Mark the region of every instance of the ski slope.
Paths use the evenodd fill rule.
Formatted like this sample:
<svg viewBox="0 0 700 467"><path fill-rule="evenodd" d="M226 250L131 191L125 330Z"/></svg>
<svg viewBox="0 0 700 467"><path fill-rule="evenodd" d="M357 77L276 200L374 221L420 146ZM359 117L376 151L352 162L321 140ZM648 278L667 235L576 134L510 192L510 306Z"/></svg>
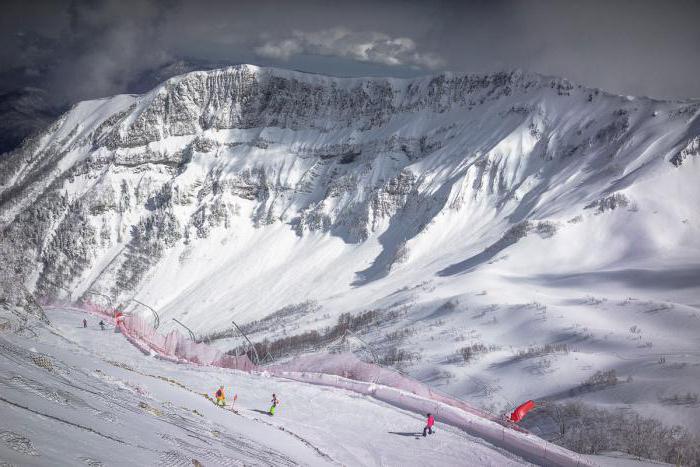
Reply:
<svg viewBox="0 0 700 467"><path fill-rule="evenodd" d="M257 343L298 336L337 325L339 317L375 311L375 319L355 331L382 356L407 355L403 361L387 362L426 384L495 413L503 413L528 399L551 402L581 401L610 410L629 410L700 433L700 242L700 101L666 101L611 94L556 78L516 71L481 76L449 73L407 80L327 77L277 69L242 65L175 77L141 96L119 96L80 104L0 166L0 222L15 263L26 269L26 287L47 301L93 298L92 290L109 296L129 312L152 316L135 299L159 310L164 334L183 323L200 336L221 334L212 344L226 352L242 344L230 330L231 320L253 329L248 336ZM274 358L291 358L299 352L325 350L323 340L280 352ZM615 376L595 385L598 374Z"/></svg>
<svg viewBox="0 0 700 467"><path fill-rule="evenodd" d="M97 319L88 316L89 328L82 329L83 314L73 311L52 309L48 315L52 325L36 328L36 339L9 334L0 335L0 408L0 461L20 465L192 465L195 459L203 465L481 465L503 466L528 464L521 459L457 429L438 424L438 433L426 439L414 435L423 427L423 417L350 392L223 369L173 364L144 355L111 329L100 331ZM212 392L223 383L230 398L237 393L238 415L216 407L201 395ZM282 401L274 418L265 415L273 391Z"/></svg>

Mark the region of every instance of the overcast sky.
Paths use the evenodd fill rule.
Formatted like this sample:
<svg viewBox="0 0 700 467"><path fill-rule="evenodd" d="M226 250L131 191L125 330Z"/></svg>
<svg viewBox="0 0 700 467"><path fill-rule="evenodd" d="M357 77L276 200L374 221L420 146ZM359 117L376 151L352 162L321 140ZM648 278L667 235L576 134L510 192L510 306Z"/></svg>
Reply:
<svg viewBox="0 0 700 467"><path fill-rule="evenodd" d="M347 1L138 1L4 1L0 18L0 89L29 85L45 88L67 102L125 92L129 83L142 73L181 58L230 63L255 63L342 76L357 75L414 76L449 70L461 72L481 72L517 68L566 77L587 86L598 87L617 93L669 98L700 97L700 1L532 1Z"/></svg>

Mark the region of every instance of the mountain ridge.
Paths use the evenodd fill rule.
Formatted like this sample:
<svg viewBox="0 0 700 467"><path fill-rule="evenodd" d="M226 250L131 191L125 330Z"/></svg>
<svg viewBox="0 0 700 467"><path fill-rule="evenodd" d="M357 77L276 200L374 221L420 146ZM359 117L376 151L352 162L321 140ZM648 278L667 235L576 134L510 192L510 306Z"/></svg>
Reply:
<svg viewBox="0 0 700 467"><path fill-rule="evenodd" d="M36 143L35 149L30 142L23 152L44 156L89 143L96 164L108 163L136 167L142 164L161 164L179 170L184 168L193 151L208 150L222 145L206 136L208 131L264 129L234 144L245 144L264 149L267 144L264 134L274 128L296 130L303 128L325 132L346 128L371 134L373 129L386 126L396 114L410 115L425 110L437 115L462 110L468 112L479 106L520 93L519 99L527 101L530 95L542 92L568 98L572 92L588 95L587 101L593 104L593 97L622 105L613 121L582 143L591 147L601 140L619 138L630 131L630 114L624 105L673 105L669 102L643 98L641 102L609 94L594 96L595 91L576 86L568 81L516 70L486 75L445 73L413 79L383 78L337 78L248 65L239 65L216 70L190 72L169 79L146 94L117 96L78 104L63 116ZM392 151L400 149L410 165L437 150L445 143L441 135L402 139L394 136L383 142L376 139L354 144L352 135L343 135L345 142L322 145L307 151L303 142L287 148L298 157L319 157L321 161L339 158L337 166L352 165L363 150ZM547 97L537 97L529 103L502 109L499 116L506 119L515 113L515 125L528 121L529 136L515 135L517 145L526 140L533 150L541 145L542 130L547 124ZM295 229L300 234L306 229L341 227L325 213L309 209L301 211ZM393 174L387 194L404 202L416 180L416 174L398 171ZM196 140L187 142L183 149L164 147L160 141L198 135ZM368 232L351 230L337 233L353 243L366 239ZM9 178L5 169L1 186L15 190L22 185L21 175ZM273 86L272 91L292 93L279 98L263 96L262 101L249 104L257 95L271 93L265 86ZM433 130L454 138L455 121ZM291 81L291 89L276 89L275 80ZM309 101L306 94L323 92L324 88L332 88L328 93ZM6 209L2 214L6 224L12 215L21 209ZM36 160L40 170L50 170L46 160ZM522 214L511 213L510 221L516 223L523 218ZM3 204L11 200L6 188L2 190ZM295 83L301 79L315 88L306 88ZM331 198L341 193L331 183ZM315 114L329 106L320 120ZM238 190L249 190L244 179ZM565 149L575 154L580 145ZM343 83L341 92L336 89L337 83ZM341 186L349 179L340 177ZM104 160L103 153L114 152ZM53 171L61 170L58 162ZM682 103L692 107L692 101ZM473 180L474 188L480 182Z"/></svg>

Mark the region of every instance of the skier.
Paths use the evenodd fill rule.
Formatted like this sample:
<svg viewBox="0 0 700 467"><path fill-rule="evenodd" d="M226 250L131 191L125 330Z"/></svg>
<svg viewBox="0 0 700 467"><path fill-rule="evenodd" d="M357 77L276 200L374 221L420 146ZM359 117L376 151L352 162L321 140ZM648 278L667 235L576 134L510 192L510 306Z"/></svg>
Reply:
<svg viewBox="0 0 700 467"><path fill-rule="evenodd" d="M427 433L432 434L430 435L434 434L432 429L434 425L434 417L429 412L427 415L427 422L425 428L424 426L423 435L425 437Z"/></svg>
<svg viewBox="0 0 700 467"><path fill-rule="evenodd" d="M99 324L101 328L101 330L104 330L105 328L105 323L101 320L99 323Z"/></svg>
<svg viewBox="0 0 700 467"><path fill-rule="evenodd" d="M269 410L269 415L272 416L275 414L275 410L280 401L277 399L276 394L273 393L271 402L272 404Z"/></svg>
<svg viewBox="0 0 700 467"><path fill-rule="evenodd" d="M225 396L224 387L225 386L221 385L215 394L216 398L216 404L221 407L225 406Z"/></svg>
<svg viewBox="0 0 700 467"><path fill-rule="evenodd" d="M83 327L86 328L87 328L87 320L85 319L83 319Z"/></svg>

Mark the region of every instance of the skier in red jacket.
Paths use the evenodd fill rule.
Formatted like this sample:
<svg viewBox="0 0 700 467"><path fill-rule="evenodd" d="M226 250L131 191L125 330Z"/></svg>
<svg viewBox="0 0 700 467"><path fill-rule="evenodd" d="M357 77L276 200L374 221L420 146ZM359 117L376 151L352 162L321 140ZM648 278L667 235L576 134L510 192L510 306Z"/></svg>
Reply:
<svg viewBox="0 0 700 467"><path fill-rule="evenodd" d="M433 434L433 430L432 430L435 421L433 415L429 413L427 415L427 422L425 428L424 426L423 434L424 438L429 432L429 434Z"/></svg>

